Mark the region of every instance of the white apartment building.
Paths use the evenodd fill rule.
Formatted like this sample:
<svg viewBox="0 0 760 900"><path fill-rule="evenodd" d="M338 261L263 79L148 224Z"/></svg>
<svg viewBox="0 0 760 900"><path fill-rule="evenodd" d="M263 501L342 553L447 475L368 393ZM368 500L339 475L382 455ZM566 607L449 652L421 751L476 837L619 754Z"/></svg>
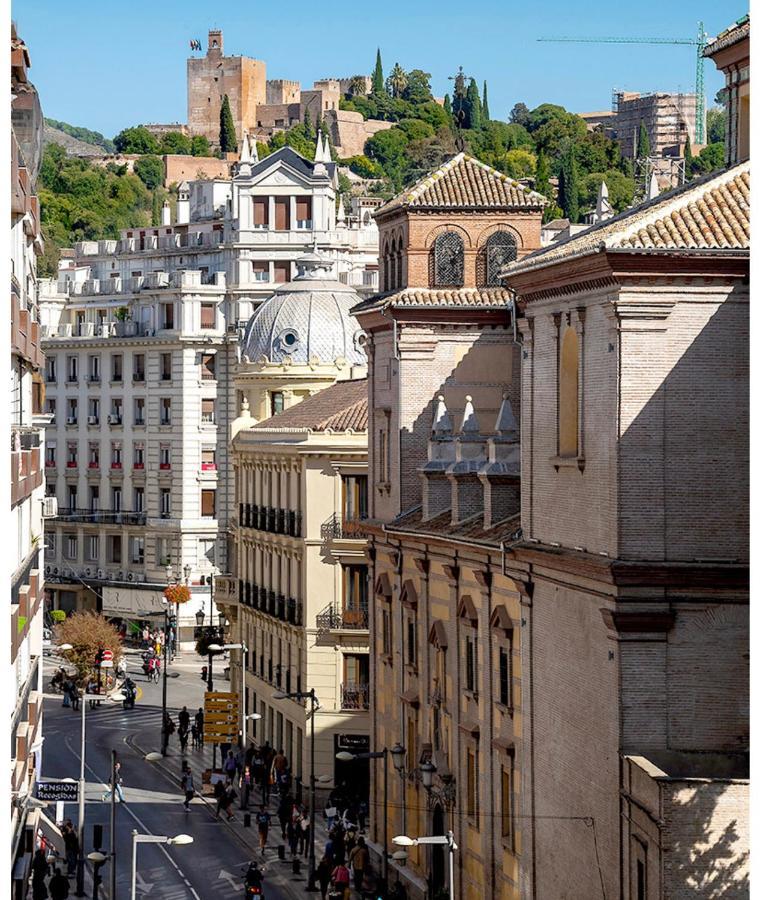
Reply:
<svg viewBox="0 0 760 900"><path fill-rule="evenodd" d="M193 600L180 609L180 637L190 641L198 610L217 619L209 599L208 576L228 572L226 531L235 491L227 451L234 408L231 373L238 359L239 329L278 283L289 282L295 273L295 260L316 244L337 270L340 282L371 294L377 280L377 230L370 214L375 200L357 201L349 218L336 203L337 170L323 141L314 163L286 147L259 161L246 136L240 161L232 181L199 181L180 184L174 222L166 205L161 227L125 229L119 240L81 242L60 260L58 282L42 281L40 295L46 368L47 410L52 416L45 459L48 493L58 498L59 516L48 532L46 578L54 606L65 609L96 608L126 619L159 607L161 591L169 576L191 581Z"/></svg>
<svg viewBox="0 0 760 900"><path fill-rule="evenodd" d="M42 764L42 661L44 606L42 600L43 505L44 493L42 462L44 451L44 417L40 416L43 387L40 372L43 362L40 343L37 297L37 255L43 251L36 184L42 148L43 119L38 94L26 75L30 62L28 50L12 26L11 41L11 89L12 95L10 256L11 260L10 433L10 507L6 513L7 576L10 587L10 651L5 682L6 720L10 726L10 805L11 839L5 871L12 881L8 897L25 897L32 855L40 827L50 824L41 810L29 807Z"/></svg>

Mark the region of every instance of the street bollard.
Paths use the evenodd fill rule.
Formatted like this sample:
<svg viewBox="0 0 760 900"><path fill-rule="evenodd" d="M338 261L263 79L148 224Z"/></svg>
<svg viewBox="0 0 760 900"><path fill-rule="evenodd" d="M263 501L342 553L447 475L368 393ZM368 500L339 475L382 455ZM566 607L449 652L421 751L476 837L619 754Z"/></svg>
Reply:
<svg viewBox="0 0 760 900"><path fill-rule="evenodd" d="M301 861L295 856L292 861L292 871L294 875L300 874L301 868Z"/></svg>
<svg viewBox="0 0 760 900"><path fill-rule="evenodd" d="M277 849L278 857L279 860L284 861L285 859L285 846L281 844L279 844Z"/></svg>

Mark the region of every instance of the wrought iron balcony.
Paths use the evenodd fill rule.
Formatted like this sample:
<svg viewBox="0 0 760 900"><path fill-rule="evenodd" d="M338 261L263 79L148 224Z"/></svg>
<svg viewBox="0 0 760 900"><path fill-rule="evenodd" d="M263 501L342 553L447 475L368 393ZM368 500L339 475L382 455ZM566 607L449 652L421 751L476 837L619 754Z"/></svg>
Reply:
<svg viewBox="0 0 760 900"><path fill-rule="evenodd" d="M369 684L355 683L346 683L341 686L341 708L351 710L369 710L370 688Z"/></svg>
<svg viewBox="0 0 760 900"><path fill-rule="evenodd" d="M361 609L347 610L331 605L323 609L316 617L316 624L318 633L342 630L367 630L369 626L369 615L367 609Z"/></svg>
<svg viewBox="0 0 760 900"><path fill-rule="evenodd" d="M321 539L325 541L345 539L354 539L358 540L366 537L366 533L361 528L361 519L355 519L345 520L336 513L321 524Z"/></svg>
<svg viewBox="0 0 760 900"><path fill-rule="evenodd" d="M57 520L68 522L79 522L87 524L122 525L129 525L144 526L146 522L146 512L95 510L59 507Z"/></svg>
<svg viewBox="0 0 760 900"><path fill-rule="evenodd" d="M301 537L301 512L284 509L245 503L239 503L239 522L241 527L252 528L270 533L288 535L292 537Z"/></svg>

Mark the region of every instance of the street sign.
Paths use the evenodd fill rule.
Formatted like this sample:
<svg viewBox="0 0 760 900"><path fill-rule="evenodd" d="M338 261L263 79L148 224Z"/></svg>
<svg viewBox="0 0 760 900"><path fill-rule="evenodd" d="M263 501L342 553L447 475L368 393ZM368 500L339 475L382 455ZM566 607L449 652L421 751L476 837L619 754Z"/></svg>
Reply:
<svg viewBox="0 0 760 900"><path fill-rule="evenodd" d="M235 692L211 692L207 691L204 695L204 742L214 744L228 743L237 738L239 727L239 695Z"/></svg>
<svg viewBox="0 0 760 900"><path fill-rule="evenodd" d="M104 648L101 653L101 660L104 661L113 660L113 651L107 648Z"/></svg>
<svg viewBox="0 0 760 900"><path fill-rule="evenodd" d="M37 799L44 801L50 801L78 802L78 783L75 781L38 781L36 785L37 791Z"/></svg>

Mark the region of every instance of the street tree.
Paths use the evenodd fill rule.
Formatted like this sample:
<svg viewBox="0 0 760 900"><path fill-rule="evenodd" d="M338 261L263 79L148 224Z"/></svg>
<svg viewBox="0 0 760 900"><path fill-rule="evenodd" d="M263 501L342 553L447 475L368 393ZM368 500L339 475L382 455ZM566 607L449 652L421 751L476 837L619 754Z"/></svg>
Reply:
<svg viewBox="0 0 760 900"><path fill-rule="evenodd" d="M233 153L237 151L237 139L228 96L229 95L225 94L222 103L220 113L220 148L222 153Z"/></svg>
<svg viewBox="0 0 760 900"><path fill-rule="evenodd" d="M89 679L97 676L98 669L96 665L96 661L99 650L108 649L113 655L114 669L122 656L122 640L116 628L108 622L102 614L86 611L71 614L67 619L55 626L55 642L58 646L66 644L71 645L71 650L63 651L65 660L75 668L78 684L85 685Z"/></svg>

